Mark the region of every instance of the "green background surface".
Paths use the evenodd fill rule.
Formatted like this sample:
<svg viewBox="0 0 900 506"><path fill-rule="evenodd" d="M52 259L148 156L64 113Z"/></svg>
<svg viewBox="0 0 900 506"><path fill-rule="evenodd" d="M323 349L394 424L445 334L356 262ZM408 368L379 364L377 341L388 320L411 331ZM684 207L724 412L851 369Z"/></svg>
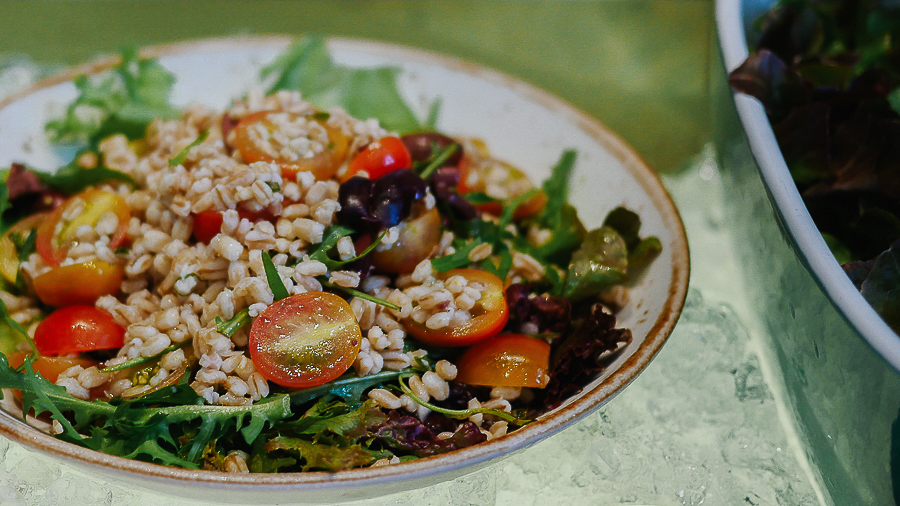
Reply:
<svg viewBox="0 0 900 506"><path fill-rule="evenodd" d="M604 1L277 1L138 1L134 0L64 1L0 1L0 51L23 54L43 63L77 64L100 54L114 53L126 45L141 46L201 38L244 34L285 34L318 33L391 42L454 55L510 73L562 97L610 126L638 149L652 165L666 171L678 166L689 154L696 152L709 135L708 93L710 57L713 53L712 0Z"/></svg>

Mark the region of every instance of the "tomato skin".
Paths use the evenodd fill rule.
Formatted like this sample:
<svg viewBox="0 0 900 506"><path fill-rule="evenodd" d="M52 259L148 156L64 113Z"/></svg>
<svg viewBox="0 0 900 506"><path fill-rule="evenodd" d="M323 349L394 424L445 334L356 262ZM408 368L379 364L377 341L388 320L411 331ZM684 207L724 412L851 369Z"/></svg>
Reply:
<svg viewBox="0 0 900 506"><path fill-rule="evenodd" d="M442 274L439 279L445 280L457 275L465 277L470 283L475 282L483 283L486 287L481 297L470 311L473 317L467 322L459 326L436 329L428 329L424 323L417 323L409 317L403 321L409 333L419 341L431 345L453 347L468 346L496 335L503 329L507 322L509 314L503 283L497 276L485 271L474 269L454 269Z"/></svg>
<svg viewBox="0 0 900 506"><path fill-rule="evenodd" d="M79 365L86 369L97 364L97 362L89 359L78 357L51 357L40 355L33 362L33 367L35 371L50 382L55 383L59 375L75 365ZM7 358L10 366L15 368L20 366L30 354L25 352L8 353Z"/></svg>
<svg viewBox="0 0 900 506"><path fill-rule="evenodd" d="M37 228L36 249L46 263L53 267L58 267L65 258L69 247L74 243L76 230L82 225L96 225L105 212L113 212L118 219L118 227L108 242L109 249L115 249L124 243L130 219L130 211L126 202L120 195L104 190L91 188L70 198L52 212L48 218ZM76 217L67 220L63 217L70 213L72 209L83 203L83 209Z"/></svg>
<svg viewBox="0 0 900 506"><path fill-rule="evenodd" d="M49 216L49 213L41 213L24 218L13 225L10 229L5 232L0 240L0 274L9 282L15 284L19 268L19 260L15 245L11 238L11 234L21 234L22 238L27 238L31 231L39 227L43 220Z"/></svg>
<svg viewBox="0 0 900 506"><path fill-rule="evenodd" d="M370 179L374 180L394 171L412 167L412 158L410 153L403 141L396 137L384 137L367 145L351 160L347 172L341 180L345 181L363 171L367 173Z"/></svg>
<svg viewBox="0 0 900 506"><path fill-rule="evenodd" d="M302 388L320 385L337 378L351 367L358 355L362 338L360 329L353 312L348 303L338 296L327 292L307 292L290 296L272 304L255 319L250 329L249 342L250 355L258 371L267 379L279 385L290 388Z"/></svg>
<svg viewBox="0 0 900 506"><path fill-rule="evenodd" d="M209 209L201 212L192 214L193 224L193 235L195 240L202 243L207 244L220 232L224 219L224 213L213 209ZM237 210L240 220L245 218L254 223L263 220L273 222L277 219L275 216L267 207L257 212L249 211L239 207Z"/></svg>
<svg viewBox="0 0 900 506"><path fill-rule="evenodd" d="M317 120L326 130L331 144L328 148L312 157L295 160L273 157L257 147L251 134L251 130L261 124L271 131L276 127L269 116L273 114L278 114L278 111L259 111L243 117L234 128L235 140L236 147L247 164L259 161L276 163L280 166L283 178L292 180L296 179L297 173L307 171L312 172L317 180L326 180L331 178L346 158L349 147L349 139L341 130L327 126L323 120Z"/></svg>
<svg viewBox="0 0 900 506"><path fill-rule="evenodd" d="M124 266L96 260L84 263L72 264L55 268L34 278L33 283L34 289L39 298L46 304L57 307L76 305L92 305L101 295L113 295L119 292L121 283L124 277Z"/></svg>
<svg viewBox="0 0 900 506"><path fill-rule="evenodd" d="M457 361L457 381L472 385L510 387L545 388L549 380L549 360L551 349L549 344L541 339L519 334L502 334L478 343L466 350Z"/></svg>
<svg viewBox="0 0 900 506"><path fill-rule="evenodd" d="M391 273L405 273L412 272L419 263L434 252L440 242L442 220L437 208L433 208L413 219L405 220L399 224L399 237L389 248L382 250L376 249L372 255L372 264L378 270Z"/></svg>
<svg viewBox="0 0 900 506"><path fill-rule="evenodd" d="M38 324L34 338L34 343L41 355L52 356L123 347L125 330L109 313L93 306L75 305L56 310Z"/></svg>
<svg viewBox="0 0 900 506"><path fill-rule="evenodd" d="M193 236L199 242L207 244L220 232L223 222L223 215L220 211L212 210L207 210L193 214Z"/></svg>

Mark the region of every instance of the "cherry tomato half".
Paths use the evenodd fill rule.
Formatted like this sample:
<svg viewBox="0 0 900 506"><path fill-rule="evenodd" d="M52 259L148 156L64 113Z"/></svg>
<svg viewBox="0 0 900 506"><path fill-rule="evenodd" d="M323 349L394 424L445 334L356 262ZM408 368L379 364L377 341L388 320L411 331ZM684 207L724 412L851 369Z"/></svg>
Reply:
<svg viewBox="0 0 900 506"><path fill-rule="evenodd" d="M483 193L499 200L474 205L478 210L496 215L501 215L504 201L510 201L535 188L528 176L519 169L505 162L497 162L487 166L474 167L470 159L464 157L460 164L461 177L459 185L459 192L463 194L475 192ZM537 193L518 205L513 215L514 219L519 220L539 213L547 203L547 197L545 192L539 188ZM511 191L500 193L500 188L511 189Z"/></svg>
<svg viewBox="0 0 900 506"><path fill-rule="evenodd" d="M471 319L459 326L436 329L428 329L424 323L418 323L411 319L407 319L403 322L410 334L423 343L439 346L447 346L451 347L468 346L496 335L503 329L509 317L507 304L502 280L496 276L485 271L474 269L454 269L442 274L439 279L446 280L456 275L464 276L470 283L479 283L485 286L481 296L470 311L472 315Z"/></svg>
<svg viewBox="0 0 900 506"><path fill-rule="evenodd" d="M491 386L544 388L549 381L549 358L551 349L548 343L538 338L517 334L502 334L478 343L466 350L457 362L458 373L456 379L461 382L473 385Z"/></svg>
<svg viewBox="0 0 900 506"><path fill-rule="evenodd" d="M46 304L57 307L76 305L92 305L101 295L113 295L118 293L124 274L123 266L95 260L83 263L73 264L55 268L34 278L33 283L34 289L38 297Z"/></svg>
<svg viewBox="0 0 900 506"><path fill-rule="evenodd" d="M58 309L52 313L40 323L35 331L34 342L40 354L52 356L123 347L125 329L117 323L109 313L93 306L76 305Z"/></svg>
<svg viewBox="0 0 900 506"><path fill-rule="evenodd" d="M130 211L124 199L115 193L99 189L89 189L72 197L53 211L47 219L42 222L38 229L36 241L36 249L46 263L57 268L65 257L68 250L75 242L75 235L78 228L84 225L95 226L107 212L113 213L118 219L118 225L108 244L111 249L119 247L125 240L130 218ZM80 209L75 216L70 216Z"/></svg>
<svg viewBox="0 0 900 506"><path fill-rule="evenodd" d="M40 224L50 213L39 213L25 218L14 224L10 229L5 232L0 240L0 275L11 283L15 283L18 274L19 266L19 253L15 244L12 239L12 235L17 235L22 240L27 239L32 230L38 228Z"/></svg>
<svg viewBox="0 0 900 506"><path fill-rule="evenodd" d="M236 146L246 163L261 161L272 162L280 165L284 179L295 179L298 172L308 171L313 173L318 180L326 180L332 177L338 168L346 159L349 148L349 139L341 130L327 125L324 119L318 118L314 115L306 116L307 120L319 123L326 131L329 141L325 150L311 157L282 155L284 149L291 150L281 145L271 138L263 139L258 138L274 132L278 129L276 121L282 114L290 122L300 121L301 116L294 113L271 111L260 111L248 115L241 120L234 128Z"/></svg>
<svg viewBox="0 0 900 506"><path fill-rule="evenodd" d="M97 364L97 362L89 359L78 357L50 357L40 355L33 362L33 366L35 371L50 382L55 383L59 375L75 365L79 365L86 369ZM26 351L7 354L8 362L11 367L19 367L29 355Z"/></svg>
<svg viewBox="0 0 900 506"><path fill-rule="evenodd" d="M348 370L358 355L362 338L360 328L349 304L339 296L325 292L307 292L285 298L272 304L255 319L250 330L249 345L251 358L260 374L276 384L290 388L303 388L323 384L336 378Z"/></svg>
<svg viewBox="0 0 900 506"><path fill-rule="evenodd" d="M434 252L440 240L442 223L440 214L435 207L414 218L405 220L399 224L399 237L391 246L383 250L376 249L372 256L372 263L375 268L381 271L393 273L403 273L412 272L419 263Z"/></svg>
<svg viewBox="0 0 900 506"><path fill-rule="evenodd" d="M412 164L411 154L402 140L396 137L384 137L365 146L351 161L347 171L342 180L346 181L358 173L363 171L367 173L370 179L374 180L394 171L410 168Z"/></svg>

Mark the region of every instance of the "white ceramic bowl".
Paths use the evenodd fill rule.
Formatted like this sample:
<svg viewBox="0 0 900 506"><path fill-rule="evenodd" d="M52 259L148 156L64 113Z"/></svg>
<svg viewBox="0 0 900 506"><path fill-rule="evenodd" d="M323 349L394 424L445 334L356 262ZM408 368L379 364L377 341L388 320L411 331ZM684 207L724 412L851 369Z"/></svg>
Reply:
<svg viewBox="0 0 900 506"><path fill-rule="evenodd" d="M536 181L542 181L565 148L576 148L578 155L570 197L588 227L598 227L608 210L623 204L639 213L643 221L642 235L655 235L662 241L663 251L631 294L631 303L620 315L620 325L633 329L634 340L603 374L559 408L531 424L504 437L441 456L389 466L332 473L230 474L172 468L97 453L56 439L20 420L22 414L0 412L0 432L6 437L111 476L170 493L221 501L272 502L293 500L333 502L425 486L463 474L495 458L520 449L565 428L603 404L635 378L661 348L679 316L687 291L689 260L684 229L675 207L657 176L622 140L591 118L562 101L531 86L491 70L454 59L411 49L368 42L332 39L328 42L335 60L343 65L362 66L394 65L402 68L401 91L423 117L426 105L439 96L443 103L438 129L450 134L462 134L484 138L493 154L522 168ZM258 70L291 42L285 38L246 38L197 42L149 49L144 54L157 57L177 77L173 100L179 106L194 101L222 109L257 82ZM0 167L17 160L43 170L59 166L66 156L48 145L42 129L46 121L77 95L70 78L79 73L94 73L110 67L115 62L110 58L48 80L0 104Z"/></svg>
<svg viewBox="0 0 900 506"><path fill-rule="evenodd" d="M734 98L738 113L763 179L775 207L798 253L829 299L850 324L887 362L900 372L900 338L881 318L861 295L834 258L814 223L791 177L762 104L754 98L736 93ZM748 56L747 29L772 2L765 0L716 0L716 14L719 37L727 72L739 66Z"/></svg>

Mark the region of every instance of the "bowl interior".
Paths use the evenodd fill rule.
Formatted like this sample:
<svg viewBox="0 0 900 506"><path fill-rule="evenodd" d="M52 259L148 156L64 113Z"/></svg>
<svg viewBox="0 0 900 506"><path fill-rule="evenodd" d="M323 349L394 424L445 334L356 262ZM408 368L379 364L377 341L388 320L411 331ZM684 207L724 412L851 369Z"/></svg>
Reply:
<svg viewBox="0 0 900 506"><path fill-rule="evenodd" d="M242 491L256 494L261 487L269 493L307 491L311 501L319 490L324 500L387 493L443 480L551 435L603 404L636 377L663 345L679 315L686 294L689 266L687 244L679 215L657 176L623 141L594 120L560 100L515 79L463 61L416 50L363 41L331 39L329 45L336 63L360 67L389 65L401 68L400 90L422 118L432 100L440 97L442 106L437 129L447 133L484 139L494 155L521 168L535 181L543 181L566 148L578 151L570 198L588 228L599 226L608 211L622 204L637 212L643 221L642 235L656 235L663 243L663 252L631 292L629 306L620 313L619 325L633 329L634 340L612 364L582 392L536 422L497 440L445 455L381 468L353 470L334 474L234 475L171 468L103 455L62 442L18 420L16 414L0 413L0 434L57 455L142 484L191 491L201 487L224 500L240 500ZM255 85L260 67L278 54L290 41L284 38L245 38L196 42L148 49L178 78L172 99L178 106L196 102L221 109ZM109 68L109 59L44 82L0 104L0 167L17 161L45 171L59 166L73 154L47 143L42 126L77 95L70 80L75 74Z"/></svg>

